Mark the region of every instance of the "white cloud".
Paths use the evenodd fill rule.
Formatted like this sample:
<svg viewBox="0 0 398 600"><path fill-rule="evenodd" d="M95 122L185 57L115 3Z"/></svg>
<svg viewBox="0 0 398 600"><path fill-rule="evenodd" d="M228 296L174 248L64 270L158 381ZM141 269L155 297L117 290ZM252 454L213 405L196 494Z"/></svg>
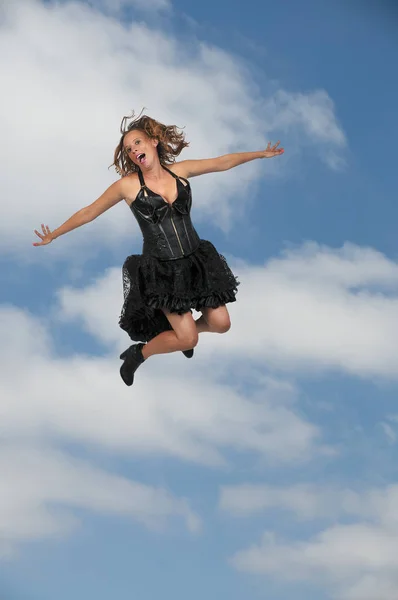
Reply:
<svg viewBox="0 0 398 600"><path fill-rule="evenodd" d="M321 90L308 94L298 93L289 93L280 89L275 95L266 102L266 113L273 123L273 128L289 133L292 129L298 132L301 128L307 136L307 143L315 144L321 152L322 158L330 168L337 170L345 165L344 150L347 145L347 140L342 128L336 119L334 103L325 91Z"/></svg>
<svg viewBox="0 0 398 600"><path fill-rule="evenodd" d="M248 516L262 512L272 508L276 508L292 512L301 519L310 519L330 517L335 517L341 512L343 507L346 512L357 512L361 501L359 494L349 490L342 491L331 488L319 490L318 486L311 484L299 484L291 487L277 488L269 485L249 484L242 484L234 486L225 486L221 488L219 505L220 509L236 516Z"/></svg>
<svg viewBox="0 0 398 600"><path fill-rule="evenodd" d="M396 378L398 371L398 331L397 264L374 250L347 244L338 250L310 244L285 253L282 257L270 260L264 267L238 266L241 282L239 302L246 307L236 315L234 329L228 340L228 350L237 352L243 333L249 331L257 331L246 349L247 356L254 360L258 357L271 367L296 370L338 369L360 377L380 377Z"/></svg>
<svg viewBox="0 0 398 600"><path fill-rule="evenodd" d="M394 574L390 574L389 578L386 579L383 575L367 575L362 577L361 579L340 592L340 596L341 600L398 600L398 594L397 590L398 586L398 579Z"/></svg>
<svg viewBox="0 0 398 600"><path fill-rule="evenodd" d="M76 356L61 359L53 357L49 346L44 344L46 333L39 321L19 311L7 310L0 320L1 335L10 342L0 353L2 360L0 367L0 395L5 399L0 408L0 415L5 437L15 438L55 436L120 453L159 454L171 456L181 460L216 466L225 464L224 451L232 448L240 452L251 452L269 461L295 462L309 459L314 451L328 451L319 446L319 429L296 414L293 405L296 390L273 382L251 379L257 391L246 394L225 383L225 371L208 356L197 357L189 364L181 354L153 358L140 368L133 388L125 388L118 374L120 362L117 358ZM19 372L23 364L23 378Z"/></svg>
<svg viewBox="0 0 398 600"><path fill-rule="evenodd" d="M301 485L282 487L255 485L232 486L221 489L220 507L233 514L241 516L276 508L290 512L296 517L315 523L320 519L334 522L333 524L305 540L281 540L274 532L265 532L260 543L236 553L231 561L237 569L254 573L261 573L281 579L316 585L328 589L332 597L341 600L395 600L398 581L396 574L398 566L398 513L397 509L398 485L364 490L341 489L336 487L323 487L313 484Z"/></svg>
<svg viewBox="0 0 398 600"><path fill-rule="evenodd" d="M391 590L398 585L397 575L398 561L398 533L378 526L363 524L334 526L318 534L308 541L286 543L280 542L271 534L265 534L261 543L239 552L233 557L232 562L237 569L253 573L264 573L288 580L320 586L329 590L330 596L342 600L354 598L358 600L396 600L396 596L391 596ZM369 579L374 582L370 590L365 584ZM375 580L381 584L376 591ZM377 595L371 596L372 591ZM384 587L385 596L382 591Z"/></svg>
<svg viewBox="0 0 398 600"><path fill-rule="evenodd" d="M198 528L200 522L187 503L162 490L154 489L84 464L54 450L59 442L72 442L91 451L107 452L120 456L167 456L181 461L221 468L227 464L226 451L233 450L261 461L296 464L328 450L321 445L319 429L296 413L294 406L296 391L292 385L263 377L255 372L251 374L251 382L256 391L249 394L235 388L235 383L226 384L224 368L210 356L197 357L189 364L181 354L149 360L137 374L134 388L125 388L119 376L117 358L76 355L62 358L55 354L49 329L52 321L44 322L19 309L2 306L0 310L0 337L8 342L0 347L0 416L2 445L0 459L0 479L4 484L0 491L0 521L0 556L13 550L14 542L46 536L59 536L70 532L75 525L74 508L82 508L97 512L134 518L147 525L160 525L168 518L179 516L192 531ZM70 294L70 315L76 314L78 304ZM51 445L45 450L34 450L37 443ZM106 344L113 341L104 330L102 338ZM99 319L97 332L104 327ZM68 304L67 294L62 300Z"/></svg>
<svg viewBox="0 0 398 600"><path fill-rule="evenodd" d="M110 268L104 274L91 282L86 286L82 288L65 287L57 292L59 304L54 310L54 317L62 321L76 321L83 326L86 331L105 344L121 346L126 343L118 325L118 319L123 301L122 286L122 275L121 268Z"/></svg>
<svg viewBox="0 0 398 600"><path fill-rule="evenodd" d="M146 0L144 3L139 0L84 0L88 5L103 12L113 15L120 15L126 9L132 9L145 12L153 13L159 11L171 10L172 6L170 0Z"/></svg>
<svg viewBox="0 0 398 600"><path fill-rule="evenodd" d="M1 240L9 251L20 250L26 260L36 260L41 254L30 246L31 231L43 221L55 228L78 209L94 200L115 178L107 169L118 141L120 118L134 108L147 107L147 112L163 121L184 126L192 146L183 157L218 155L228 151L261 149L270 136L286 130L284 143L292 153L300 142L295 139L294 130L304 131L308 144L314 139L321 144L322 152L340 148L345 137L336 121L330 101L324 92L295 95L280 90L274 98L267 117L258 110L264 101L239 60L220 49L192 39L189 45L143 23L124 24L82 3L65 2L54 4L33 0L2 3L0 34L0 65L3 87L0 112L0 127L2 131L0 192L3 198L9 198L7 217L0 224ZM200 178L194 183L196 219L217 213L217 225L224 227L243 210L241 198L248 186L264 173L273 173L277 162L256 162L231 172ZM138 233L127 207L121 204L95 222L47 249L49 256L72 252L100 238L102 245L111 245L131 238L131 231Z"/></svg>
<svg viewBox="0 0 398 600"><path fill-rule="evenodd" d="M15 544L28 540L62 536L71 532L79 523L75 513L76 509L84 509L102 515L114 515L135 520L152 529L164 529L170 519L176 517L182 520L190 532L197 532L200 527L200 519L190 508L186 500L177 498L164 489L147 486L101 470L87 463L77 460L48 448L42 449L21 445L1 445L0 457L0 477L2 484L0 491L0 556L15 550Z"/></svg>
<svg viewBox="0 0 398 600"><path fill-rule="evenodd" d="M207 352L222 353L225 359L238 360L242 353L242 340L248 340L244 349L245 359L262 368L299 372L323 369L337 369L357 376L369 378L382 377L396 379L398 372L398 264L372 248L363 248L351 244L335 249L308 243L271 260L263 266L246 265L238 261L229 261L241 282L237 302L229 307L232 317L232 330L224 337L204 336L199 343ZM64 318L81 319L87 330L103 341L116 344L120 338L116 323L122 300L120 269L112 270L84 289L65 288L60 295Z"/></svg>
<svg viewBox="0 0 398 600"><path fill-rule="evenodd" d="M398 536L371 525L355 524L345 526L337 525L323 531L307 542L296 542L291 544L279 543L268 534L263 537L262 543L238 554L234 559L234 564L239 568L253 572L270 572L283 573L287 572L290 579L306 579L319 574L324 575L333 579L350 578L354 570L371 570L383 567L390 569L398 566Z"/></svg>
<svg viewBox="0 0 398 600"><path fill-rule="evenodd" d="M397 440L397 435L395 430L390 424L385 422L381 422L380 424L386 436L386 437L390 444L395 444Z"/></svg>
<svg viewBox="0 0 398 600"><path fill-rule="evenodd" d="M398 513L396 509L398 498L398 485L392 485L385 488L378 488L363 490L344 489L334 486L326 486L322 487L316 484L299 484L291 486L281 487L258 484L241 484L222 487L220 491L220 509L236 516L248 516L274 508L290 512L296 517L304 520L327 519L335 519L342 515L360 517L398 528Z"/></svg>

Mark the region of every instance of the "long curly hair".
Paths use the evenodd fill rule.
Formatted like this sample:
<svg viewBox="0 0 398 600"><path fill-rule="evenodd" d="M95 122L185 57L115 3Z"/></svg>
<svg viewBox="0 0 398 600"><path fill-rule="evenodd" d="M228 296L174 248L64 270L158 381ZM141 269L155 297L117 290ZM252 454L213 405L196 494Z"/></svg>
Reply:
<svg viewBox="0 0 398 600"><path fill-rule="evenodd" d="M176 158L184 148L189 146L189 142L185 141L185 136L176 125L167 126L148 116L141 113L136 118L133 110L132 115L123 117L120 127L121 138L114 152L114 161L110 167L114 167L117 173L122 177L139 171L139 167L131 161L124 148L124 137L130 131L135 130L139 130L145 133L149 138L158 140L157 150L159 158L161 164L168 165L174 163Z"/></svg>

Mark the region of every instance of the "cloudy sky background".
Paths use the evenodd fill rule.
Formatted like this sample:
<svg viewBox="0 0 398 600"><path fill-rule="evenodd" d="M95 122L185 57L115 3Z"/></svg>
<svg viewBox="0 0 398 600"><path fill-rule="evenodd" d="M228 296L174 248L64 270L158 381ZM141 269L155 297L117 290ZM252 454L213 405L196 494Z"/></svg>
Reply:
<svg viewBox="0 0 398 600"><path fill-rule="evenodd" d="M94 0L86 1L2 0L0 7L1 128L0 317L0 598L6 600L103 600L113 597L196 599L216 597L286 600L294 593L295 600L398 600L398 575L398 385L398 275L396 146L398 87L393 69L398 57L398 17L392 3L354 3L305 1L226 3L155 0ZM280 138L287 152L280 160L255 162L234 170L193 180L195 221L202 237L213 240L241 280L237 303L231 306L232 328L226 336L202 336L193 361L178 354L153 358L141 368L131 389L120 381L118 354L129 343L117 323L122 300L121 265L126 255L141 251L140 231L123 203L93 222L44 248L32 248L33 230L43 221L55 228L76 210L93 201L115 178L110 165L122 116L145 106L155 118L184 127L191 145L183 157L207 157L235 151L256 150Z"/></svg>

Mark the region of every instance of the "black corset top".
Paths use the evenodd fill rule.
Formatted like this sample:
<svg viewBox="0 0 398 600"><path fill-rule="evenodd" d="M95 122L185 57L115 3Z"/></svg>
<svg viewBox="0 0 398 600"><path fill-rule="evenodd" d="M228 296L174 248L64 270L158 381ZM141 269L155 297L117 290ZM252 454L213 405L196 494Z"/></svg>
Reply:
<svg viewBox="0 0 398 600"><path fill-rule="evenodd" d="M177 198L171 203L167 202L161 195L152 191L146 186L142 172L138 171L141 187L134 201L129 205L134 214L137 211L148 219L154 222L162 221L167 215L171 208L175 209L182 214L189 214L192 204L192 197L190 185L188 180L179 177L165 167L162 167L173 176L176 181L177 193Z"/></svg>
<svg viewBox="0 0 398 600"><path fill-rule="evenodd" d="M143 237L143 254L149 254L164 260L171 260L189 255L198 248L200 239L191 222L190 213L192 205L192 195L189 182L185 179L179 177L167 168L162 167L173 176L176 181L177 198L171 203L167 202L161 195L152 191L146 186L142 172L138 171L141 187L135 200L129 205L140 227Z"/></svg>

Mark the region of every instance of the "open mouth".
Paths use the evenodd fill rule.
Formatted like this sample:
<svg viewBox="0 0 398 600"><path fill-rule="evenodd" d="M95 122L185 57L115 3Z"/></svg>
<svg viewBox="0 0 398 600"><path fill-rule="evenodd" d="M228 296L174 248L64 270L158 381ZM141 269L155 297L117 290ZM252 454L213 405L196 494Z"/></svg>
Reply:
<svg viewBox="0 0 398 600"><path fill-rule="evenodd" d="M146 155L144 154L146 153L141 153L137 155L137 159L142 165L142 163L144 160Z"/></svg>

